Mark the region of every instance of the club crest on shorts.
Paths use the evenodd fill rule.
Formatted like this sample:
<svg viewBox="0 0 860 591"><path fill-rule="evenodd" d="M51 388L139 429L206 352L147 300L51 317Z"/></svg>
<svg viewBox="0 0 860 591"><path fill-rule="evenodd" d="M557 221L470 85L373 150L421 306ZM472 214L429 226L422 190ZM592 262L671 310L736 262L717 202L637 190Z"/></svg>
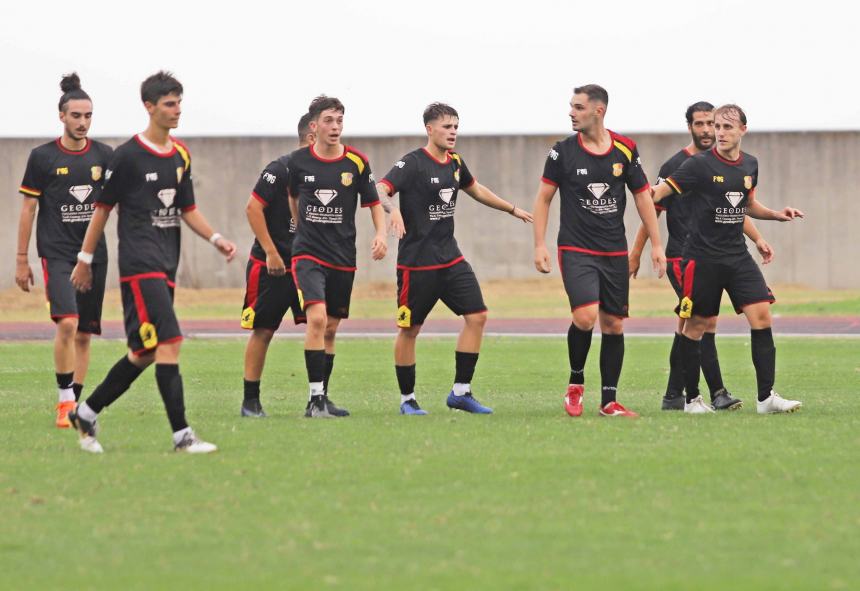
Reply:
<svg viewBox="0 0 860 591"><path fill-rule="evenodd" d="M750 176L745 176L744 179L744 187L748 190L752 189L752 177Z"/></svg>
<svg viewBox="0 0 860 591"><path fill-rule="evenodd" d="M622 176L624 167L622 163L614 163L613 166L613 176L618 177Z"/></svg>
<svg viewBox="0 0 860 591"><path fill-rule="evenodd" d="M99 181L102 177L103 170L101 166L91 166L91 177L93 181Z"/></svg>
<svg viewBox="0 0 860 591"><path fill-rule="evenodd" d="M253 329L254 327L255 311L252 307L248 307L243 310L241 317L241 327L245 329Z"/></svg>
<svg viewBox="0 0 860 591"><path fill-rule="evenodd" d="M401 328L407 328L411 327L411 309L405 305L399 307L397 314L397 326Z"/></svg>
<svg viewBox="0 0 860 591"><path fill-rule="evenodd" d="M343 186L349 186L352 184L353 180L353 174L349 172L343 172L341 175L341 182Z"/></svg>
<svg viewBox="0 0 860 591"><path fill-rule="evenodd" d="M151 322L144 322L140 324L139 333L144 349L154 349L158 344L158 339L155 327Z"/></svg>
<svg viewBox="0 0 860 591"><path fill-rule="evenodd" d="M692 300L689 297L685 296L681 301L679 305L679 310L678 314L680 318L684 318L685 319L690 318L692 314L693 304Z"/></svg>
<svg viewBox="0 0 860 591"><path fill-rule="evenodd" d="M177 179L177 183L181 183L183 177L184 171L184 167L181 166L176 168Z"/></svg>

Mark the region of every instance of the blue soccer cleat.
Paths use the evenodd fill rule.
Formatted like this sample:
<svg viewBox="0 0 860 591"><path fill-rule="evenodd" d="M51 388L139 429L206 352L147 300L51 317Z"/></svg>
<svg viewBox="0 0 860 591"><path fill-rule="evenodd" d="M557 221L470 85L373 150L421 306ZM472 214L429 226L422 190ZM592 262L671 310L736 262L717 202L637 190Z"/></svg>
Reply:
<svg viewBox="0 0 860 591"><path fill-rule="evenodd" d="M419 405L415 399L411 399L404 402L400 405L400 415L413 415L420 416L429 414L425 410L421 409Z"/></svg>
<svg viewBox="0 0 860 591"><path fill-rule="evenodd" d="M461 396L456 396L452 390L447 398L446 403L449 408L453 410L457 410L477 414L493 414L493 409L482 405L473 397L471 392Z"/></svg>

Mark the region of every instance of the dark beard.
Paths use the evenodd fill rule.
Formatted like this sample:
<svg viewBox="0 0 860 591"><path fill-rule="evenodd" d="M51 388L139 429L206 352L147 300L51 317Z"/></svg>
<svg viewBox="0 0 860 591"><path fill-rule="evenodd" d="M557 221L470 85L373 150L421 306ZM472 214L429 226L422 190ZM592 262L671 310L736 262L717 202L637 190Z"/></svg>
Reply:
<svg viewBox="0 0 860 591"><path fill-rule="evenodd" d="M700 152L705 151L713 147L715 143L713 138L712 138L709 146L703 145L698 137L693 136L693 142L696 147Z"/></svg>

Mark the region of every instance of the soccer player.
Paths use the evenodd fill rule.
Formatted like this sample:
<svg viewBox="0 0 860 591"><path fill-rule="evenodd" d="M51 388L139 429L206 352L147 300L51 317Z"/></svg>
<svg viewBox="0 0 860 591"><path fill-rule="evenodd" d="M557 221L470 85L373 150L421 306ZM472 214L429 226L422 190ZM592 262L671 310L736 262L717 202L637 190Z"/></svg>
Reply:
<svg viewBox="0 0 860 591"><path fill-rule="evenodd" d="M289 205L289 155L283 155L266 166L248 200L246 211L248 221L255 236L246 270L246 289L241 320L241 327L252 331L245 350L244 365L244 397L240 416L262 418L266 416L260 401L260 384L268 347L287 310L292 308L295 324L306 321L300 306L290 264L292 243L296 227ZM314 142L315 137L310 128L310 114L304 114L298 124L299 147L304 147Z"/></svg>
<svg viewBox="0 0 860 591"><path fill-rule="evenodd" d="M88 368L91 334L101 334L101 318L107 266L107 250L103 238L94 245L93 260L93 288L86 294L76 293L69 280L101 187L102 178L113 149L87 137L92 120L93 106L89 95L82 89L78 74L72 73L62 78L60 86L63 93L59 102L59 117L64 127L62 136L32 150L19 191L24 197L19 220L16 259L16 284L27 293L35 279L27 257L34 218L38 208L37 251L41 261L51 319L57 324L54 345L54 361L58 396L55 425L59 428L70 428L68 414L80 397Z"/></svg>
<svg viewBox="0 0 860 591"><path fill-rule="evenodd" d="M559 264L572 311L572 322L568 332L570 376L564 404L567 413L575 418L583 413L584 369L591 342L594 324L599 320L602 334L600 355L601 387L600 416L639 416L616 401L616 393L624 356L623 320L628 314L629 283L627 249L623 216L626 205L625 185L631 190L640 217L652 242L651 257L655 269L661 278L666 265L648 181L643 171L635 142L605 128L604 119L608 103L608 92L598 85L590 84L574 89L569 112L575 134L557 143L549 152L534 206L535 267L544 274L551 271L551 259L545 243L549 206L558 188L561 193L561 220L558 241Z"/></svg>
<svg viewBox="0 0 860 591"><path fill-rule="evenodd" d="M698 389L702 353L701 341L711 318L718 315L723 289L727 292L737 313L744 313L750 325L752 357L756 371L758 391L757 411L761 414L792 412L801 408L801 402L784 399L773 391L775 376L775 348L772 335L770 305L775 300L761 272L746 248L743 231L745 217L785 221L803 217L804 213L791 207L776 211L769 209L755 198L759 167L755 157L741 151L741 141L747 130L747 118L740 106L729 104L714 111L716 146L688 159L661 184L654 187L653 198L656 204L674 193L689 201L691 225L696 230L688 235L683 251L684 265L682 298L679 315L686 320L679 346L686 391L685 413L701 414L715 412L702 398Z"/></svg>
<svg viewBox="0 0 860 591"><path fill-rule="evenodd" d="M105 174L105 181L71 277L73 285L84 292L91 288L93 251L102 234L112 208L119 204L118 225L119 246L118 251L121 291L129 352L118 360L89 398L69 413L70 421L80 434L80 446L87 452L100 453L104 450L96 438L97 415L122 395L147 366L155 363L155 377L171 425L175 450L190 453L207 453L217 450L216 446L199 439L186 422L182 379L179 370L179 354L182 337L173 306L175 279L180 253L180 226L183 221L197 234L209 240L229 261L235 254L236 246L214 231L195 204L190 153L183 143L170 136L170 130L179 125L183 87L170 73L161 71L145 79L141 86L141 98L149 116L148 128L117 148Z"/></svg>
<svg viewBox="0 0 860 591"><path fill-rule="evenodd" d="M353 148L341 143L345 107L337 98L320 95L312 101L309 108L311 130L315 133L315 142L290 154L289 192L292 214L298 223L292 247L292 273L298 292L300 304L306 315L305 358L309 384L309 399L304 415L309 418L348 417L348 411L336 406L328 397L329 382L334 364L336 331L341 320L348 317L352 289L356 266L356 233L355 218L358 204L369 209L376 232L371 245L372 259L381 260L388 250L385 239L385 215L376 192L368 158Z"/></svg>
<svg viewBox="0 0 860 591"><path fill-rule="evenodd" d="M689 200L671 194L656 206L657 216L666 211L669 237L666 248L667 264L672 265L667 277L680 303L683 278L682 258L683 246L690 229ZM658 184L673 173L688 158L712 148L714 144L714 107L710 102L701 101L689 106L686 112L687 126L692 138L690 143L663 164L659 172ZM712 406L717 410L734 410L740 408L744 402L733 397L724 386L715 343L717 316L709 318L702 340L702 370L709 388ZM662 410L683 410L685 402L683 394L684 381L679 352L685 319L679 317L670 355L670 372L666 391L662 403ZM750 218L746 217L744 221L744 233L752 240L763 257L764 264L769 263L773 256L773 250L760 234ZM640 226L629 255L630 275L635 278L639 269L642 250L647 239L644 226Z"/></svg>
<svg viewBox="0 0 860 591"><path fill-rule="evenodd" d="M472 394L471 381L478 359L487 312L476 276L461 252L454 237L454 217L459 189L483 205L506 212L526 222L533 221L529 213L502 199L474 178L461 155L454 151L459 125L459 115L452 106L434 102L424 110L423 119L428 139L426 145L403 156L376 186L383 201L399 192L405 233L400 236L397 266L398 296L397 324L399 328L395 343L395 370L401 394L400 414L425 415L415 396L416 366L416 341L426 317L439 299L465 321L458 339L455 354L455 379L446 403L449 408L480 414L491 414L492 409L479 403Z"/></svg>

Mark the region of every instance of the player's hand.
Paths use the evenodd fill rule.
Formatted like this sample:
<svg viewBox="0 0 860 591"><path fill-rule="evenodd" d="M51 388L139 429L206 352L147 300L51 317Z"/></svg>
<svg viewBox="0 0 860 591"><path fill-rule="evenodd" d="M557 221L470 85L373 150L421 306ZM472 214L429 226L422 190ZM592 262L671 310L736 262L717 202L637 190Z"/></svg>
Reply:
<svg viewBox="0 0 860 591"><path fill-rule="evenodd" d="M399 208L392 208L390 215L388 226L388 233L398 239L402 239L406 232L405 225L402 215Z"/></svg>
<svg viewBox="0 0 860 591"><path fill-rule="evenodd" d="M756 247L758 251L762 257L762 264L768 264L773 260L774 256L774 252L772 247L771 247L763 238L756 242Z"/></svg>
<svg viewBox="0 0 860 591"><path fill-rule="evenodd" d="M628 266L629 276L633 278L637 277L641 262L641 253L636 253L630 252L628 259Z"/></svg>
<svg viewBox="0 0 860 591"><path fill-rule="evenodd" d="M30 286L34 285L34 276L31 267L27 261L17 261L16 266L16 272L15 279L16 283L23 291L28 292L30 291Z"/></svg>
<svg viewBox="0 0 860 591"><path fill-rule="evenodd" d="M654 246L652 243L651 252L651 257L653 268L658 278L662 278L666 274L667 261L662 246Z"/></svg>
<svg viewBox="0 0 860 591"><path fill-rule="evenodd" d="M805 217L803 212L797 209L790 207L786 207L777 213L776 220L781 221L791 221L797 218L801 218L801 219Z"/></svg>
<svg viewBox="0 0 860 591"><path fill-rule="evenodd" d="M215 246L226 258L228 262L232 261L236 253L237 249L236 245L232 242L222 237L215 242Z"/></svg>
<svg viewBox="0 0 860 591"><path fill-rule="evenodd" d="M282 276L286 274L285 262L277 251L267 254L266 260L267 270L270 275L277 276Z"/></svg>
<svg viewBox="0 0 860 591"><path fill-rule="evenodd" d="M88 292L92 286L92 270L91 265L78 261L73 270L70 277L70 280L75 289L81 292Z"/></svg>
<svg viewBox="0 0 860 591"><path fill-rule="evenodd" d="M377 234L374 238L371 245L371 252L373 260L380 260L384 258L387 252L387 246L386 239L384 234Z"/></svg>
<svg viewBox="0 0 860 591"><path fill-rule="evenodd" d="M527 211L521 209L517 207L509 214L521 220L525 223L533 223L533 217L531 213Z"/></svg>
<svg viewBox="0 0 860 591"><path fill-rule="evenodd" d="M537 270L542 273L551 273L551 259L548 251L545 246L540 246L535 248L534 255L534 263Z"/></svg>

